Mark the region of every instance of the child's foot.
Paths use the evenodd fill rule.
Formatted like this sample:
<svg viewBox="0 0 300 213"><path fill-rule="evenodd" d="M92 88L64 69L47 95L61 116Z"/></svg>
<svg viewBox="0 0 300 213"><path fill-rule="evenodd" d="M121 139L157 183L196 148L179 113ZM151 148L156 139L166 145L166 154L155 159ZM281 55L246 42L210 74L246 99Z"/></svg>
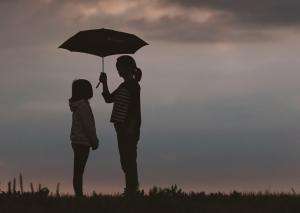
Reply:
<svg viewBox="0 0 300 213"><path fill-rule="evenodd" d="M123 193L122 194L123 197L134 198L139 196L143 196L144 195L144 191L143 190L141 191L137 189L129 189L125 188Z"/></svg>

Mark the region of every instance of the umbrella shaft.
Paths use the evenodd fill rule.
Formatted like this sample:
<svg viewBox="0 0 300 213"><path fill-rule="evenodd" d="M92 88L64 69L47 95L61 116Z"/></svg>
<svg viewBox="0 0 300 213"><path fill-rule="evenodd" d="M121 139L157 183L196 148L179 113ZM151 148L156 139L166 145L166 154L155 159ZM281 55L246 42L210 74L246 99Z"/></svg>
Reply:
<svg viewBox="0 0 300 213"><path fill-rule="evenodd" d="M104 57L102 57L102 71L104 74Z"/></svg>
<svg viewBox="0 0 300 213"><path fill-rule="evenodd" d="M102 71L104 74L104 57L102 57ZM100 84L100 80L96 86L96 88L98 88Z"/></svg>

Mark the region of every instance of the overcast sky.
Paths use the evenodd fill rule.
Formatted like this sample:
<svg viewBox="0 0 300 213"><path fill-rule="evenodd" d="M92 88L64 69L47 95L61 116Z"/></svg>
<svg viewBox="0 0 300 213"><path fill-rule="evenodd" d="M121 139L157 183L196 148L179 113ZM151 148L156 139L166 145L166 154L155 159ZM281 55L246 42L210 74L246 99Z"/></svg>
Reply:
<svg viewBox="0 0 300 213"><path fill-rule="evenodd" d="M294 189L300 192L300 99L299 92L300 66L300 2L296 0L246 0L242 1L222 0L129 0L0 0L0 56L1 72L0 87L1 95L0 116L0 179L2 189L5 182L22 172L27 185L31 182L44 184L53 189L57 182L61 183L63 192L71 192L72 169L73 157L69 139L71 116L68 105L72 81L76 78L86 78L96 85L101 66L101 60L94 56L70 52L57 48L61 43L80 30L104 27L137 34L150 44L137 52L134 56L143 73L142 86L142 132L138 153L141 187L147 189L152 185L167 186L175 183L186 190L224 191L237 190L257 191L266 189L277 191ZM109 119L112 106L105 104L100 94L101 90L95 90L95 95L91 102L97 125L97 130L101 143L99 150L92 152L88 161L85 178L85 191L110 192L122 191L123 175L120 166L115 134ZM105 58L105 67L112 90L121 82L115 70L116 56Z"/></svg>

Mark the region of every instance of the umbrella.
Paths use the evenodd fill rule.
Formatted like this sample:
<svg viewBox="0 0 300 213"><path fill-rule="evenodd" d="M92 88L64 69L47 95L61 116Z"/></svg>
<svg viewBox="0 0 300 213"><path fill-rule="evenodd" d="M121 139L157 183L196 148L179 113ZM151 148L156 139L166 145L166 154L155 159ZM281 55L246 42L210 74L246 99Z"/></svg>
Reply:
<svg viewBox="0 0 300 213"><path fill-rule="evenodd" d="M146 45L149 44L135 35L123 32L121 32L109 29L101 28L103 29L97 29L81 31L76 34L63 43L58 47L61 48L66 49L73 52L79 52L86 53L102 57L102 72L104 72L104 57L117 54L134 54L137 50ZM97 86L99 86L99 82Z"/></svg>

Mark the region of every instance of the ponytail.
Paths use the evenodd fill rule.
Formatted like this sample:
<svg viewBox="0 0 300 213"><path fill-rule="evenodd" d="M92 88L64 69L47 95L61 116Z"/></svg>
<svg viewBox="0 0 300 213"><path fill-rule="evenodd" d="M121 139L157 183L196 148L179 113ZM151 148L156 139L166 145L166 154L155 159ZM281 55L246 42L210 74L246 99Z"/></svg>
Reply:
<svg viewBox="0 0 300 213"><path fill-rule="evenodd" d="M142 76L142 72L140 68L136 67L136 68L133 74L135 80L138 82L141 80Z"/></svg>
<svg viewBox="0 0 300 213"><path fill-rule="evenodd" d="M123 70L124 73L124 70L127 75L129 74L134 76L132 77L138 82L140 81L142 77L142 73L141 69L137 67L136 63L133 57L128 55L124 55L117 58L116 66L118 70Z"/></svg>

